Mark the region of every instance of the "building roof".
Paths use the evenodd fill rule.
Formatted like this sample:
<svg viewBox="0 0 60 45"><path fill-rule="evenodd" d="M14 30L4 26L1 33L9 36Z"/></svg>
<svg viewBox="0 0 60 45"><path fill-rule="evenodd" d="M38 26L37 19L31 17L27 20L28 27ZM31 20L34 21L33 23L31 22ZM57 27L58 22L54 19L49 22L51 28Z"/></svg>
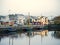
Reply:
<svg viewBox="0 0 60 45"><path fill-rule="evenodd" d="M7 17L5 16L0 16L0 21L2 17L3 19Z"/></svg>
<svg viewBox="0 0 60 45"><path fill-rule="evenodd" d="M16 14L14 15L25 16L22 14Z"/></svg>
<svg viewBox="0 0 60 45"><path fill-rule="evenodd" d="M39 19L35 16L30 16L31 19Z"/></svg>
<svg viewBox="0 0 60 45"><path fill-rule="evenodd" d="M5 18L7 16L0 16L0 18Z"/></svg>

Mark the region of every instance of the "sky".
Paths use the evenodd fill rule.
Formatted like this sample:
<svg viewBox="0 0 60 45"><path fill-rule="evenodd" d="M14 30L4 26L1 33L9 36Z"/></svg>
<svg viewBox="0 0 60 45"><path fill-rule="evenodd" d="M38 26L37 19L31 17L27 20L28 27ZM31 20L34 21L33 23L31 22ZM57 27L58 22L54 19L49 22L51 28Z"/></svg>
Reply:
<svg viewBox="0 0 60 45"><path fill-rule="evenodd" d="M0 15L5 15L18 13L16 14L20 13L18 14L23 14L27 15L29 11L30 13L30 15L37 16L43 15L46 16L51 16L60 15L60 0L0 0Z"/></svg>

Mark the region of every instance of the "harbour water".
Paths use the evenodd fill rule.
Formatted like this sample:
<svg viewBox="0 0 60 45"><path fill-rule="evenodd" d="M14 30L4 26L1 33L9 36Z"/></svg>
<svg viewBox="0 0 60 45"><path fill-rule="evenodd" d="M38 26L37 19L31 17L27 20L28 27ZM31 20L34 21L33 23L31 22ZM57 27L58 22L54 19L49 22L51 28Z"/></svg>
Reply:
<svg viewBox="0 0 60 45"><path fill-rule="evenodd" d="M50 31L47 30L43 31L34 31L22 32L12 32L4 33L0 33L0 45L60 45L60 31Z"/></svg>

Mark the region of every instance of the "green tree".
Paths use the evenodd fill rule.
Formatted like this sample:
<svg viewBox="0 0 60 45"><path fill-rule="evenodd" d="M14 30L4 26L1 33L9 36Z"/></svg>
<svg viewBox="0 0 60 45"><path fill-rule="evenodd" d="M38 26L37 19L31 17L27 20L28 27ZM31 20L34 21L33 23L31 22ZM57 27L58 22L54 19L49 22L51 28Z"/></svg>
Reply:
<svg viewBox="0 0 60 45"><path fill-rule="evenodd" d="M53 22L54 20L54 24L60 24L60 16L56 16L58 17L54 17Z"/></svg>

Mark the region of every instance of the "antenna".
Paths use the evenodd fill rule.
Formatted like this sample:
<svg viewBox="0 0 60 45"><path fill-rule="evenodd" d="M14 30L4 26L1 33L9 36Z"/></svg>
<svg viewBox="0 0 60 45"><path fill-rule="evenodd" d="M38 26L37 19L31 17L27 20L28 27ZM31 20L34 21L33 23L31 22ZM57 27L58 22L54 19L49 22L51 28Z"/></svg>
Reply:
<svg viewBox="0 0 60 45"><path fill-rule="evenodd" d="M11 12L10 8L8 11L8 14L12 13Z"/></svg>

